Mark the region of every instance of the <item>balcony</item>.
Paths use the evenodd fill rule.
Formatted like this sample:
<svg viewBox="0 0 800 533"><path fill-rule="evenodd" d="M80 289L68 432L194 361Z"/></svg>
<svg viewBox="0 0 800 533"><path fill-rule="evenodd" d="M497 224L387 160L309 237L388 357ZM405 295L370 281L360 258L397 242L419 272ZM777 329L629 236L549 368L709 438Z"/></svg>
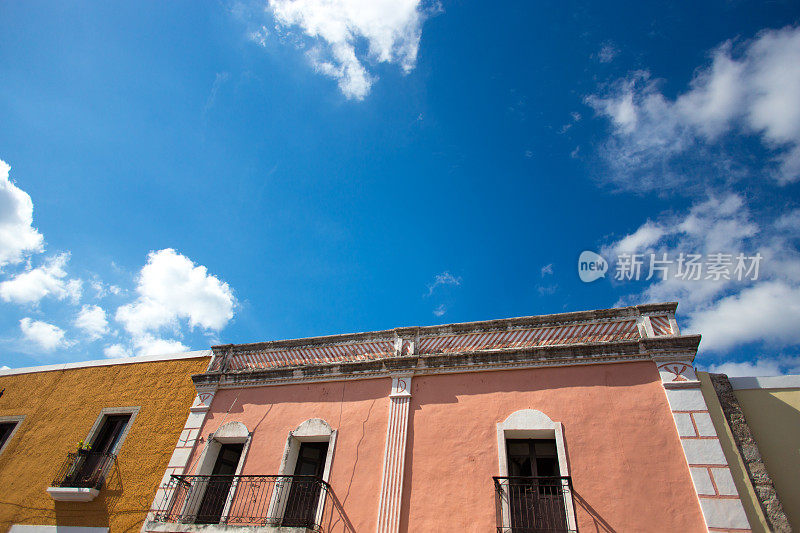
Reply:
<svg viewBox="0 0 800 533"><path fill-rule="evenodd" d="M497 533L556 533L577 532L574 518L571 482L571 477L494 477L497 524Z"/></svg>
<svg viewBox="0 0 800 533"><path fill-rule="evenodd" d="M46 490L55 501L92 501L99 493L109 472L116 460L115 454L109 453L94 453L83 450L77 452L69 453L66 460L61 466L51 486Z"/></svg>
<svg viewBox="0 0 800 533"><path fill-rule="evenodd" d="M172 475L157 508L153 510L145 531L234 531L245 526L259 526L259 532L279 527L281 532L330 532L335 526L337 531L355 531L344 513L341 505L328 483L314 476L258 475Z"/></svg>

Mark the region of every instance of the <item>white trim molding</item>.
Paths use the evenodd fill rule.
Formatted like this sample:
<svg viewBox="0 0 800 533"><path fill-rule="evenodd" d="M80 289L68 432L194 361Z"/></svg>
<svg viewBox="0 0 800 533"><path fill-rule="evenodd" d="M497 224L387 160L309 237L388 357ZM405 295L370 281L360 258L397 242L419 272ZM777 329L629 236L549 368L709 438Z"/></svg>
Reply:
<svg viewBox="0 0 800 533"><path fill-rule="evenodd" d="M502 422L497 424L498 456L499 477L508 477L508 463L506 449L506 439L555 439L560 475L565 477L570 475L563 435L563 425L559 422L555 422L541 411L529 409L515 411ZM572 496L566 493L572 489L568 485L565 489L565 503L567 524L567 529L571 531L577 531L576 519ZM502 511L503 524L510 528L510 509L505 498Z"/></svg>
<svg viewBox="0 0 800 533"><path fill-rule="evenodd" d="M796 389L800 388L800 375L784 375L780 376L758 377L729 377L728 379L731 385L734 390L765 389Z"/></svg>
<svg viewBox="0 0 800 533"><path fill-rule="evenodd" d="M405 457L411 395L412 375L394 375L392 379L390 397L390 407L384 456L383 473L380 496L377 529L378 533L398 533L400 524L400 511L402 499Z"/></svg>
<svg viewBox="0 0 800 533"><path fill-rule="evenodd" d="M15 524L9 529L9 533L108 533L109 528L103 527L70 526L56 525L23 525Z"/></svg>
<svg viewBox="0 0 800 533"><path fill-rule="evenodd" d="M94 367L153 362L210 357L212 354L211 350L200 350L187 352L161 355L150 355L98 360L31 367L25 367L13 369L0 370L0 376L5 376L40 372L55 371Z"/></svg>
<svg viewBox="0 0 800 533"><path fill-rule="evenodd" d="M688 360L676 359L669 361L657 361L667 399L674 419L678 437L682 446L690 475L708 531L723 531L731 530L749 532L751 527L733 481L730 470L693 367Z"/></svg>
<svg viewBox="0 0 800 533"><path fill-rule="evenodd" d="M108 416L129 414L130 417L118 440L113 449L109 453L117 454L128 434L141 408L139 405L132 407L117 407L103 408L98 416L84 441L87 444L92 444L102 427L103 423Z"/></svg>
<svg viewBox="0 0 800 533"><path fill-rule="evenodd" d="M1 455L14 437L20 426L25 417L23 414L18 416L0 416L0 423L15 423L14 427L8 436L5 441L0 447L0 453Z"/></svg>
<svg viewBox="0 0 800 533"><path fill-rule="evenodd" d="M190 458L198 442L204 442L200 432L217 390L214 386L199 387L183 429L179 437L158 488L155 494L151 509L141 529L142 532L149 531L158 524L151 522L153 518L153 510L161 508L167 493L167 489L172 475L179 475L184 474Z"/></svg>

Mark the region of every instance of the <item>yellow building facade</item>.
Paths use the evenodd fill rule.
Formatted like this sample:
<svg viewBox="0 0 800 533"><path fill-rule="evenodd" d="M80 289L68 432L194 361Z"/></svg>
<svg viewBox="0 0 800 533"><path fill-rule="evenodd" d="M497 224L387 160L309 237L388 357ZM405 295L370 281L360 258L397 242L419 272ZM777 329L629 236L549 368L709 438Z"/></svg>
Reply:
<svg viewBox="0 0 800 533"><path fill-rule="evenodd" d="M0 532L25 533L56 532L55 526L73 526L73 533L138 532L143 522L183 428L187 413L196 395L190 376L204 372L210 360L210 350L168 356L142 357L0 371L0 487Z"/></svg>
<svg viewBox="0 0 800 533"><path fill-rule="evenodd" d="M723 448L753 531L800 531L800 376L750 377L728 377L723 375L698 372L704 396Z"/></svg>

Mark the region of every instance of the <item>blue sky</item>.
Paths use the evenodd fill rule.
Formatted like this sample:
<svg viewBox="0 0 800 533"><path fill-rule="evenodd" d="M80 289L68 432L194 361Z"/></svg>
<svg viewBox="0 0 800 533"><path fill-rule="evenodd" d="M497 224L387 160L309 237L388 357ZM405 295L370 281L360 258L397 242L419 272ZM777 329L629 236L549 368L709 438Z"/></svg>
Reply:
<svg viewBox="0 0 800 533"><path fill-rule="evenodd" d="M4 2L0 12L0 199L0 365L16 367L286 338L579 310L647 301L679 300L679 324L704 335L698 366L736 373L800 373L800 21L800 5L793 1L672 3L520 2L497 9L475 2L273 0L268 2L170 2L132 3ZM618 254L716 254L763 255L758 280L613 280ZM585 284L578 278L577 257L584 249L599 252L612 263L607 277Z"/></svg>

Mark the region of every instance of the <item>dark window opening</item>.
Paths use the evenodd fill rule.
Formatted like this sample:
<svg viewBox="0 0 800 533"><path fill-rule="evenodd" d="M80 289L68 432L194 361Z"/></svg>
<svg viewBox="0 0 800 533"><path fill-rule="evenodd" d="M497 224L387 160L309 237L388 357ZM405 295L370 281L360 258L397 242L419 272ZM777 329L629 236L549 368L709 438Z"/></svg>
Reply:
<svg viewBox="0 0 800 533"><path fill-rule="evenodd" d="M100 429L90 443L89 451L82 451L78 461L78 465L71 477L70 482L75 486L95 486L100 484L113 460L112 454L116 453L118 444L131 417L130 413L121 415L105 415Z"/></svg>
<svg viewBox="0 0 800 533"><path fill-rule="evenodd" d="M198 510L195 523L204 524L212 524L220 522L230 491L243 449L243 444L223 444L220 449L210 477L206 484L205 491Z"/></svg>
<svg viewBox="0 0 800 533"><path fill-rule="evenodd" d="M321 486L318 480L322 478L328 450L328 442L303 442L300 446L294 472L294 476L310 476L303 478L293 478L291 484L282 526L287 527L313 527L316 521L316 511L321 492Z"/></svg>
<svg viewBox="0 0 800 533"><path fill-rule="evenodd" d="M0 450L4 446L17 424L17 422L4 422L0 424Z"/></svg>
<svg viewBox="0 0 800 533"><path fill-rule="evenodd" d="M555 439L508 439L507 443L508 479L508 499L510 507L511 532L530 533L544 531L567 531L564 493L564 483L559 470L557 449Z"/></svg>

